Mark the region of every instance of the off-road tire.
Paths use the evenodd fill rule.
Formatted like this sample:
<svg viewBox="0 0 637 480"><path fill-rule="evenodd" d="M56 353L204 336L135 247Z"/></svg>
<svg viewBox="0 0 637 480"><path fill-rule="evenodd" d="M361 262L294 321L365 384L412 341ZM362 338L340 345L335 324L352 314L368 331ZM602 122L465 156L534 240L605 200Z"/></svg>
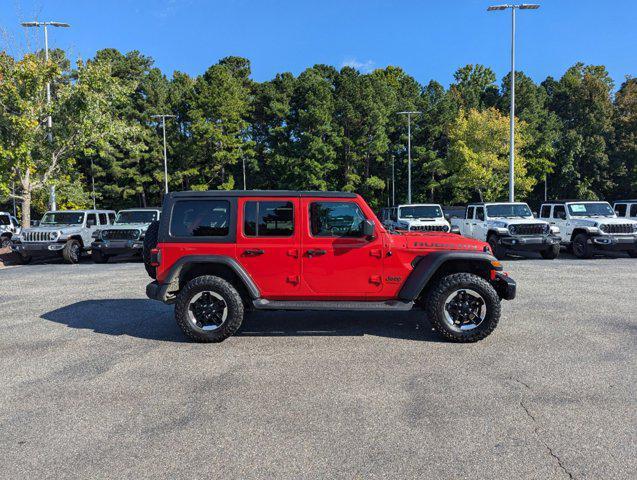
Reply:
<svg viewBox="0 0 637 480"><path fill-rule="evenodd" d="M0 247L2 248L6 248L11 246L12 244L11 237L8 235L3 235L0 239Z"/></svg>
<svg viewBox="0 0 637 480"><path fill-rule="evenodd" d="M31 263L31 262L33 258L31 255L21 253L17 253L18 261L19 264L25 265Z"/></svg>
<svg viewBox="0 0 637 480"><path fill-rule="evenodd" d="M197 342L208 343L221 342L236 332L241 326L244 316L244 306L240 294L234 286L220 277L208 275L197 277L187 283L177 296L175 307L175 316L177 324L185 335L190 339ZM216 330L208 332L201 332L193 327L188 317L188 310L191 298L198 293L207 290L220 294L226 303L228 310L227 317L224 323Z"/></svg>
<svg viewBox="0 0 637 480"><path fill-rule="evenodd" d="M584 233L578 233L574 238L572 242L573 248L573 254L577 257L583 259L590 259L593 255L593 250L592 246L588 244L588 235Z"/></svg>
<svg viewBox="0 0 637 480"><path fill-rule="evenodd" d="M156 267L151 265L150 260L150 251L155 248L158 242L159 221L153 221L147 229L144 237L142 253L142 257L145 269L147 273L151 278L156 279L157 274Z"/></svg>
<svg viewBox="0 0 637 480"><path fill-rule="evenodd" d="M66 263L73 264L79 263L80 260L82 247L80 242L75 239L69 239L62 250L62 256Z"/></svg>
<svg viewBox="0 0 637 480"><path fill-rule="evenodd" d="M541 256L545 259L555 259L559 256L560 250L560 245L558 244L559 245L554 245L540 252Z"/></svg>
<svg viewBox="0 0 637 480"><path fill-rule="evenodd" d="M637 250L630 250L626 253L632 258L637 258Z"/></svg>
<svg viewBox="0 0 637 480"><path fill-rule="evenodd" d="M503 259L506 255L506 249L499 244L497 240L497 236L493 234L488 237L487 243L488 242L491 248L493 255L498 259Z"/></svg>
<svg viewBox="0 0 637 480"><path fill-rule="evenodd" d="M105 254L102 252L98 250L92 250L91 256L94 263L103 264L103 263L107 263L110 256Z"/></svg>
<svg viewBox="0 0 637 480"><path fill-rule="evenodd" d="M427 315L433 327L441 336L447 340L460 343L466 343L479 341L491 334L499 322L501 311L500 299L494 288L485 280L477 275L466 273L455 273L440 278L431 286L426 298L426 308ZM446 322L444 316L444 304L447 297L455 291L463 288L475 290L483 297L486 307L486 316L482 323L475 328L464 332L458 332L451 329Z"/></svg>

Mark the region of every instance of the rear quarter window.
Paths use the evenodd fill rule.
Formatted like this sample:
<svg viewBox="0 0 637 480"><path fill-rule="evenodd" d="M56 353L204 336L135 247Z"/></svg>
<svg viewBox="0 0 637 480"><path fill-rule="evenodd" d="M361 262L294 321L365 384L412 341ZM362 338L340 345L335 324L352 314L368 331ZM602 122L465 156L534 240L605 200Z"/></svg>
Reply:
<svg viewBox="0 0 637 480"><path fill-rule="evenodd" d="M228 237L230 233L230 202L226 200L209 199L195 199L191 200L177 200L173 206L169 229L169 233L171 237L182 238L194 238L198 237L213 238L221 238Z"/></svg>

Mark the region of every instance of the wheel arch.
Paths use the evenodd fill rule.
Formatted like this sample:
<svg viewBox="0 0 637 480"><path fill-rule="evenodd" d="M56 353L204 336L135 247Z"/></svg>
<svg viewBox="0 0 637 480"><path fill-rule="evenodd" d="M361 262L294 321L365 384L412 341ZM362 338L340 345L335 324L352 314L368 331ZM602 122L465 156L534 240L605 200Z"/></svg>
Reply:
<svg viewBox="0 0 637 480"><path fill-rule="evenodd" d="M181 257L171 268L163 283L171 293L181 290L187 283L193 279L203 275L212 275L220 277L232 284L239 292L246 303L253 299L259 298L260 292L253 280L245 269L234 259L230 257L215 255L193 255Z"/></svg>
<svg viewBox="0 0 637 480"><path fill-rule="evenodd" d="M430 284L443 276L454 273L473 273L489 281L491 270L501 270L501 267L497 267L491 262L498 262L495 257L487 253L455 252L434 252L420 258L415 267L403 285L398 295L401 300L415 301Z"/></svg>
<svg viewBox="0 0 637 480"><path fill-rule="evenodd" d="M81 236L76 234L69 236L65 242L65 243L69 241L70 240L77 240L82 248L85 248L84 242Z"/></svg>
<svg viewBox="0 0 637 480"><path fill-rule="evenodd" d="M573 241L578 234L584 234L589 235L589 233L587 229L585 228L580 228L575 228L572 233L570 239L571 242L574 242Z"/></svg>

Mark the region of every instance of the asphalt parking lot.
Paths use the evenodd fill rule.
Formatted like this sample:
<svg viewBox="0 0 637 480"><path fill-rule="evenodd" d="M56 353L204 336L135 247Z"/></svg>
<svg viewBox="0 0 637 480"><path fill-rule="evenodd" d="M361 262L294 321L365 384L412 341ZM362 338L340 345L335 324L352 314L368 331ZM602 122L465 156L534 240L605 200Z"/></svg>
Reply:
<svg viewBox="0 0 637 480"><path fill-rule="evenodd" d="M145 299L144 289L148 279L140 262L68 265L57 263L11 267L0 270L0 308L2 315L0 342L0 476L7 478L407 478L516 478L637 479L637 300L637 260L626 258L582 260L562 258L555 261L509 260L504 266L519 283L518 299L504 304L503 319L493 335L478 344L460 345L441 342L419 311L401 314L268 312L250 315L239 334L215 346L187 343L173 320L172 307Z"/></svg>

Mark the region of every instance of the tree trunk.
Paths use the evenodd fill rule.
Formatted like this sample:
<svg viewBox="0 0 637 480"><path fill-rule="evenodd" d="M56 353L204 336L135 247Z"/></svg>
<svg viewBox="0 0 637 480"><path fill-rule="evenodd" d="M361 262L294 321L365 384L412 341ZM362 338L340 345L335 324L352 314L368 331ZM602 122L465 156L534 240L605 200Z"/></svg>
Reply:
<svg viewBox="0 0 637 480"><path fill-rule="evenodd" d="M31 220L30 212L31 206L31 198L32 188L30 180L30 170L27 168L24 176L21 181L22 187L22 228L29 228Z"/></svg>
<svg viewBox="0 0 637 480"><path fill-rule="evenodd" d="M22 228L28 228L32 225L30 223L31 219L30 217L31 199L31 190L25 189L22 194Z"/></svg>

